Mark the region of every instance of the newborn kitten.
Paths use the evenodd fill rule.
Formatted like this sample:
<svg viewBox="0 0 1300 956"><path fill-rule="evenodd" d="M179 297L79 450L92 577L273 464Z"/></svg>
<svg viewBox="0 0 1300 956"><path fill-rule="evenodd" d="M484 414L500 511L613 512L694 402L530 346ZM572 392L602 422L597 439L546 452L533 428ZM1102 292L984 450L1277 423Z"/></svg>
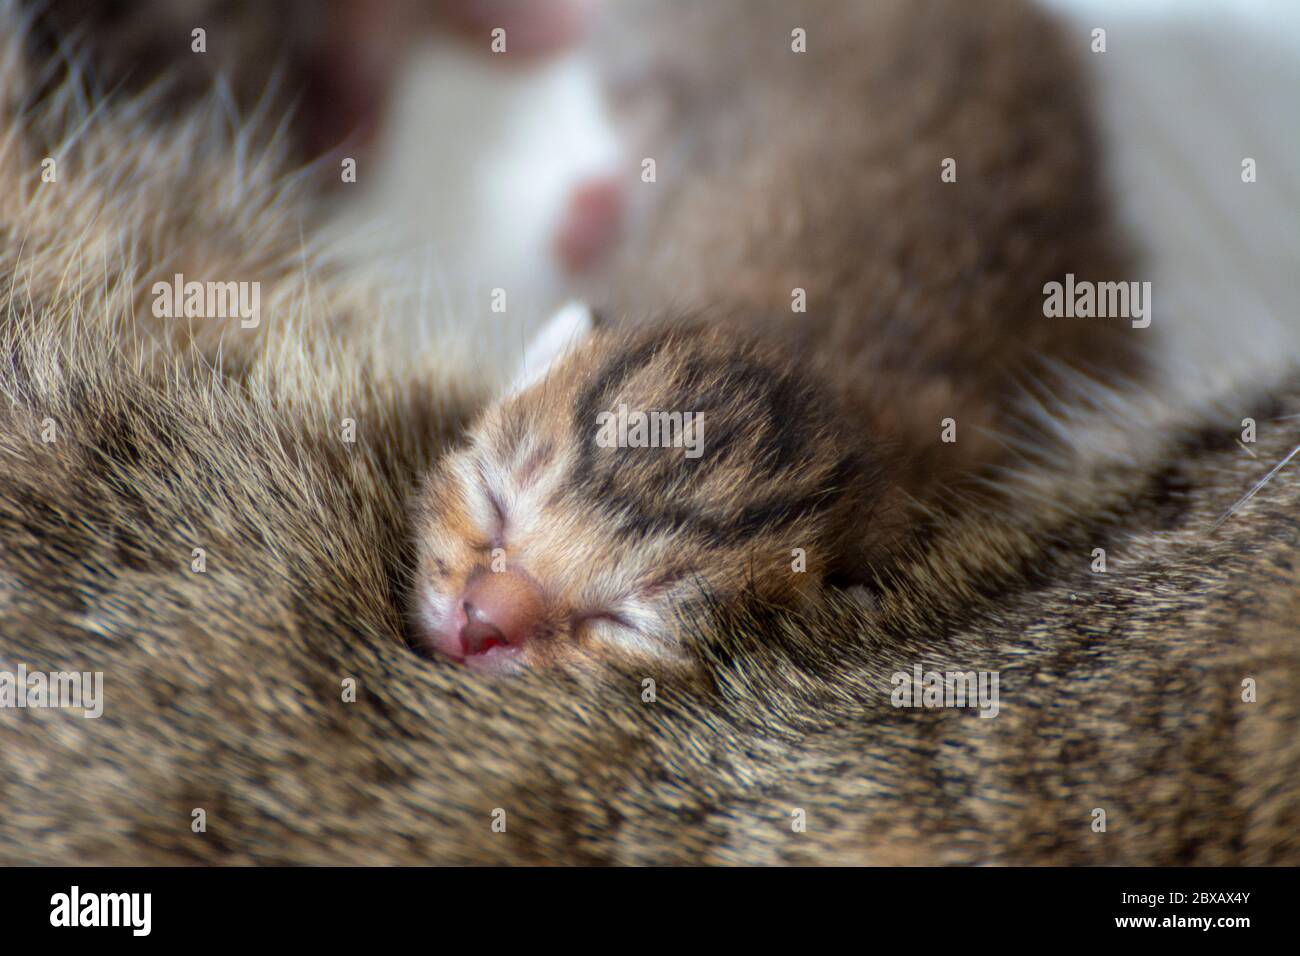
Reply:
<svg viewBox="0 0 1300 956"><path fill-rule="evenodd" d="M837 393L778 349L705 322L671 321L628 331L590 330L584 307L563 310L542 338L547 355L529 354L527 364L555 361L485 413L465 446L443 458L419 496L416 529L420 551L418 621L435 649L478 668L503 669L525 664L577 662L595 649L674 657L673 617L747 592L765 600L793 605L820 591L826 579L863 569L901 527L894 460L872 435L864 434ZM675 411L679 415L655 434L638 436L633 419L625 446L618 446L616 412Z"/></svg>
<svg viewBox="0 0 1300 956"><path fill-rule="evenodd" d="M663 93L658 129L639 130L649 156L659 156L658 181L643 184L624 242L585 290L611 324L588 333L581 311L563 312L528 365L533 373L483 415L462 449L442 461L422 491L416 526L420 563L415 589L419 632L432 647L472 666L493 669L596 661L614 652L676 657L679 616L748 594L786 607L817 599L829 585L870 585L931 514L975 499L967 479L1006 463L1006 436L1042 441L1018 425L1017 403L1043 366L1085 367L1110 376L1135 369L1133 332L1126 321L1045 319L1042 286L1066 276L1116 279L1117 244L1097 185L1091 132L1067 55L1043 15L1018 2L730 3L630 7L648 18L643 27L613 32L646 50L610 58ZM701 414L701 447L607 447L601 424L620 412ZM795 52L794 29L806 31L807 53Z"/></svg>

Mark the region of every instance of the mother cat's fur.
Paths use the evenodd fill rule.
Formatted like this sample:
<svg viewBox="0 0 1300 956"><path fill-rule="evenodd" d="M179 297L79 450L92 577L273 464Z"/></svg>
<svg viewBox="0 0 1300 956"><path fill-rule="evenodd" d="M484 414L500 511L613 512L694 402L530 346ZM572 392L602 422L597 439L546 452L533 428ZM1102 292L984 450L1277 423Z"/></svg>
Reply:
<svg viewBox="0 0 1300 956"><path fill-rule="evenodd" d="M0 389L8 398L0 422L0 669L104 671L105 717L94 721L60 710L0 711L0 854L5 862L883 862L1256 863L1298 862L1300 488L1285 470L1217 529L1213 523L1299 440L1300 385L1294 379L1185 414L1084 387L1064 425L1073 445L1023 466L1015 513L955 517L896 576L871 614L840 607L803 621L745 613L694 643L700 677L658 684L656 703L643 702L642 674L618 671L582 680L530 673L504 684L418 658L407 648L398 590L410 571L404 502L409 483L455 431L474 402L437 368L400 368L344 320L330 330L277 320L295 312L346 319L371 303L359 278L307 287L293 255L270 262L245 236L297 251L297 231L263 168L248 168L239 204L200 206L204 177L184 173L188 156L225 156L216 134L193 126L192 140L132 128L130 156L144 167L111 215L89 216L115 196L105 176L78 176L75 158L100 145L109 164L133 117L112 111L90 125L51 194L37 192L38 162L58 135L52 118L8 119L15 136L0 143L0 196ZM211 339L157 334L134 322L164 250L193 267L261 279L271 308L257 337L228 337L217 374ZM889 675L918 663L931 670L1000 670L1001 714L893 709ZM12 110L24 87L13 57L0 78L0 108ZM1235 444L1244 416L1262 422L1254 460ZM1108 553L1105 575L1090 572L1094 547ZM357 422L356 443L340 440L343 418ZM193 809L207 810L206 833L191 831ZM807 832L791 831L793 809L807 811ZM1257 681L1258 701L1242 702L1243 679ZM213 159L221 186L241 174ZM191 571L193 548L206 550L206 572ZM493 809L506 810L507 832L492 832ZM1107 810L1107 832L1093 832L1093 809ZM343 702L344 679L356 680L356 703Z"/></svg>

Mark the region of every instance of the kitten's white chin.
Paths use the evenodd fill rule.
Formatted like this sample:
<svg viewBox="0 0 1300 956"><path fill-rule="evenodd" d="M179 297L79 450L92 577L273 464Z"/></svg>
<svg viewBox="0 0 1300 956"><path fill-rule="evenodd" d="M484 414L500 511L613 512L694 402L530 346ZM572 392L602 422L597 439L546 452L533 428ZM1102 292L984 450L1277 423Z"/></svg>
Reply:
<svg viewBox="0 0 1300 956"><path fill-rule="evenodd" d="M498 645L487 650L464 658L462 662L469 668L476 671L497 675L521 673L525 667L520 647Z"/></svg>

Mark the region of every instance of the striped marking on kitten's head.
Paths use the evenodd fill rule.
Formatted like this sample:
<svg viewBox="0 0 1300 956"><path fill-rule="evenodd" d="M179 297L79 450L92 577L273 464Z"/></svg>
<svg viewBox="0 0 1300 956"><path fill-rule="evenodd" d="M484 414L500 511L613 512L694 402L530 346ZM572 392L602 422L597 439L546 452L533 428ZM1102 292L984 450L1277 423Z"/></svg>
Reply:
<svg viewBox="0 0 1300 956"><path fill-rule="evenodd" d="M844 530L862 511L880 466L867 444L851 435L828 390L774 349L707 325L668 321L630 332L588 328L583 310L562 311L526 358L524 375L471 429L465 444L447 455L424 482L415 511L419 563L414 612L417 629L430 647L473 666L496 671L543 664L579 663L601 653L684 659L677 637L679 614L745 594L793 606L816 592L845 556ZM637 413L666 412L655 448L635 429ZM699 434L673 431L689 412ZM614 424L621 409L631 424Z"/></svg>

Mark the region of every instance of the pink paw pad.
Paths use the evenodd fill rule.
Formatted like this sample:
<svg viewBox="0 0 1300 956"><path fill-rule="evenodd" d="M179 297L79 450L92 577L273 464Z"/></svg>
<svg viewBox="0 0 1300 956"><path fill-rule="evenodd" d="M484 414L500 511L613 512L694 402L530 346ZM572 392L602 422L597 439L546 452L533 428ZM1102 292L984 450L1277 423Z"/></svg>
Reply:
<svg viewBox="0 0 1300 956"><path fill-rule="evenodd" d="M613 243L622 222L624 201L623 192L614 178L602 178L587 181L578 186L571 195L555 241L556 254L565 270L573 274L580 273L590 268Z"/></svg>

